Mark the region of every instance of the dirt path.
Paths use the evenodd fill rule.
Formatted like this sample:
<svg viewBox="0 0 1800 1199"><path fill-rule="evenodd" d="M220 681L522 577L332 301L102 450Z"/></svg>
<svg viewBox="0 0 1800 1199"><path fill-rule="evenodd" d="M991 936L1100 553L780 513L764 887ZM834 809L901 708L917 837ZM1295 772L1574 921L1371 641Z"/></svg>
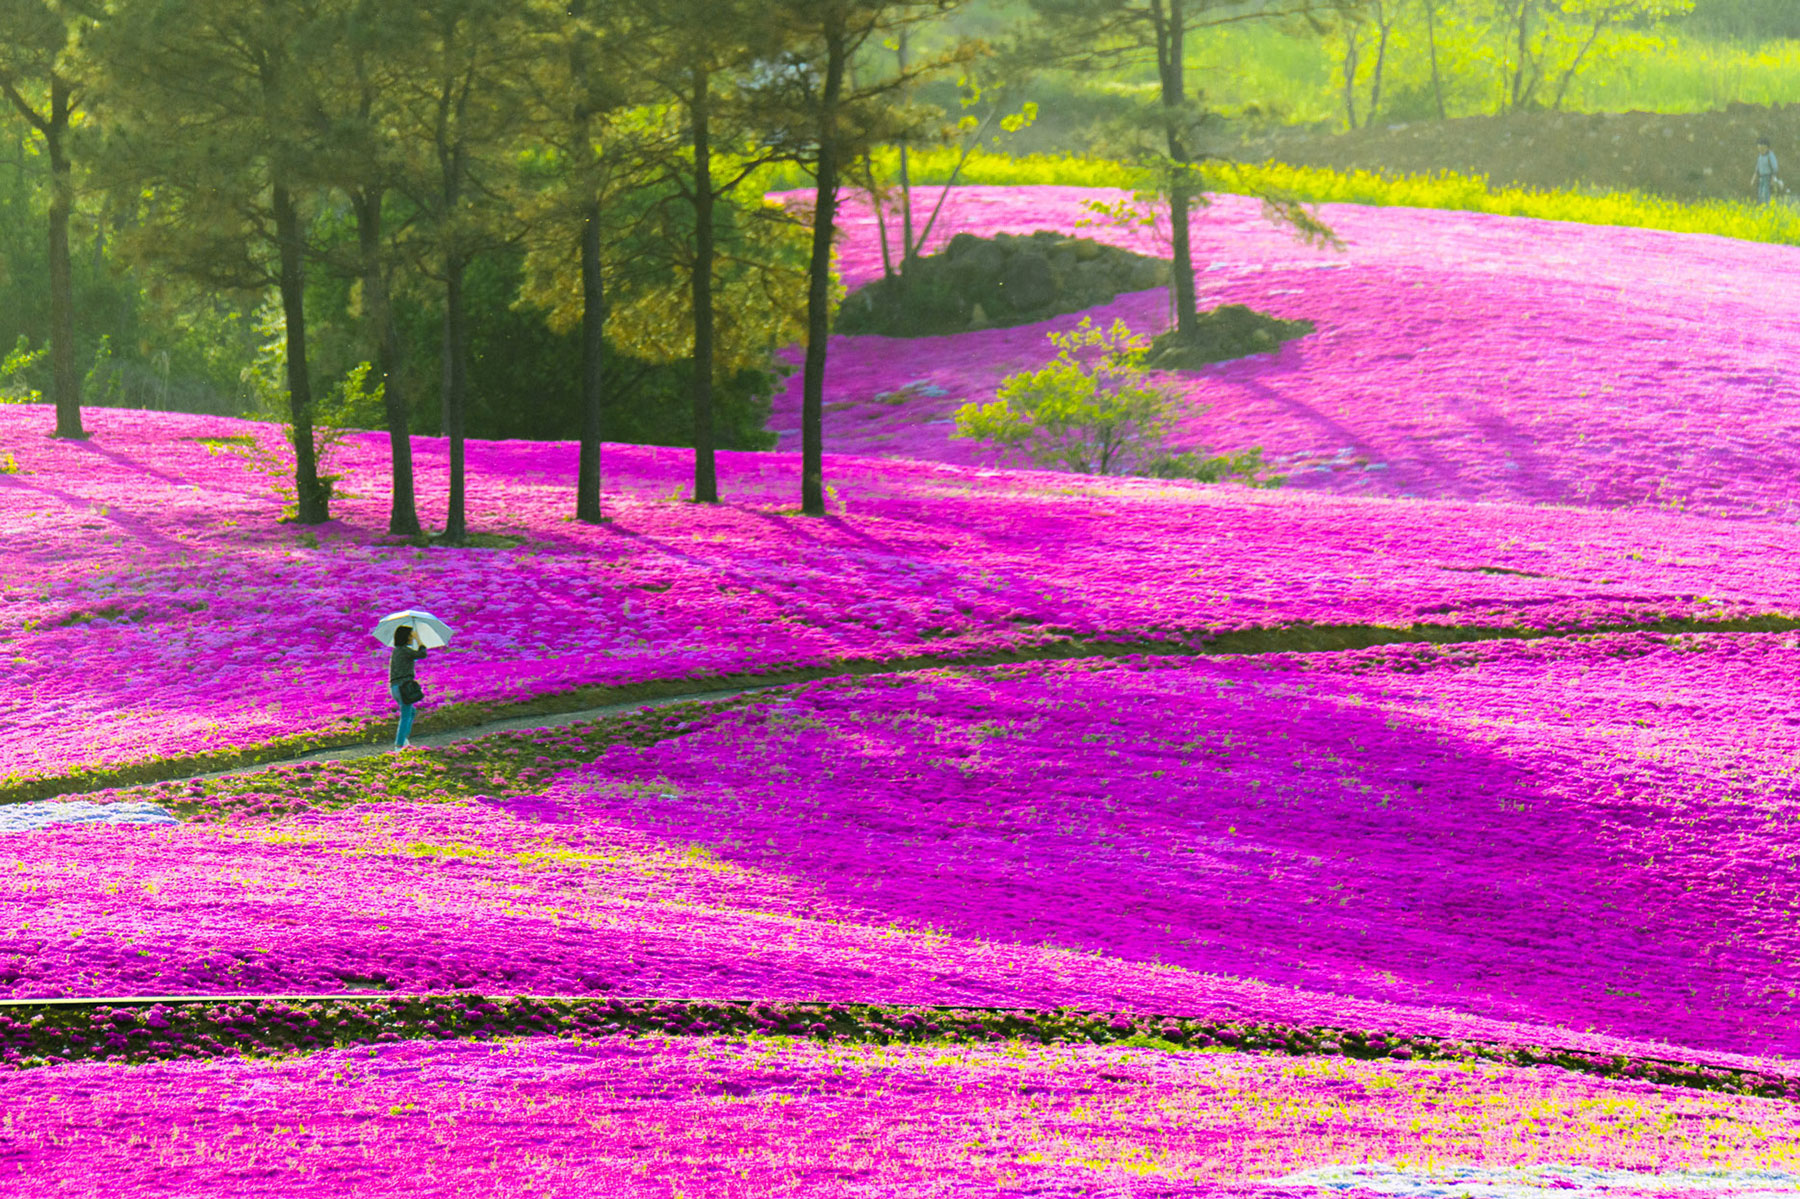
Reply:
<svg viewBox="0 0 1800 1199"><path fill-rule="evenodd" d="M725 699L759 691L771 690L786 684L778 682L669 695L656 698L627 700L560 713L528 715L495 720L475 725L412 737L411 744L424 747L440 747L513 730L562 727L620 713L661 708L681 704ZM395 751L391 744L376 743L331 747L279 759L183 777L174 781L228 777L303 762L332 762L362 758Z"/></svg>

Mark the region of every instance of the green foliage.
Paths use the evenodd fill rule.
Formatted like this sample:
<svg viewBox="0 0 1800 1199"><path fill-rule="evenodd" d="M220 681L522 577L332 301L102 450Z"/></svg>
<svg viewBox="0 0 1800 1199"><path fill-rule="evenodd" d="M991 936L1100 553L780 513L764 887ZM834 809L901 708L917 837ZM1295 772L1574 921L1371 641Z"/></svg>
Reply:
<svg viewBox="0 0 1800 1199"><path fill-rule="evenodd" d="M1688 112L1717 109L1734 102L1764 105L1792 102L1800 75L1800 6L1789 0L1696 0L1693 18L1650 23L1629 20L1610 24L1584 55L1561 106L1566 110ZM1344 126L1342 26L1323 39L1303 23L1247 22L1222 25L1188 41L1188 67L1210 113L1265 124ZM1446 116L1495 112L1507 106L1513 54L1505 18L1519 0L1436 0L1432 25ZM1030 91L1044 109L1038 125L1048 136L1028 139L1033 150L1093 150L1098 126L1153 97L1157 81L1150 70L1120 70L1101 77L1057 71L1033 80ZM1379 123L1434 119L1438 114L1422 0L1382 0L1392 12L1390 39L1383 61ZM1534 100L1550 105L1556 79L1582 47L1570 38L1592 31L1590 0L1558 9L1544 28L1536 24L1537 0L1527 38L1551 83ZM1359 121L1364 120L1372 88L1378 31L1371 20L1364 24L1355 78Z"/></svg>
<svg viewBox="0 0 1800 1199"><path fill-rule="evenodd" d="M1792 101L1800 74L1800 24L1800 7L1789 0L1768 0L1768 13L1740 20L1730 11L1740 0L1698 0L1694 18L1661 22L1621 21L1610 24L1583 57L1560 107L1573 111L1705 112L1735 102L1765 105ZM1321 39L1305 28L1249 23L1216 29L1190 46L1189 61L1211 112L1258 121L1343 127L1343 32ZM1436 0L1434 31L1446 116L1496 112L1508 105L1516 48L1502 8L1490 0ZM1379 122L1424 120L1437 117L1422 0L1401 0L1384 64ZM1550 106L1558 77L1580 51L1596 6L1585 0L1548 11L1545 24L1528 24L1528 40L1547 83L1539 86L1534 103ZM1365 28L1355 77L1360 120L1370 98L1375 56L1374 29ZM1108 80L1108 88L1147 92L1154 80ZM1504 6L1516 13L1518 0Z"/></svg>
<svg viewBox="0 0 1800 1199"><path fill-rule="evenodd" d="M354 367L341 378L317 405L317 417L321 424L337 429L379 429L385 427L385 383L378 382L371 388L368 379L374 368L370 362L364 361Z"/></svg>
<svg viewBox="0 0 1800 1199"><path fill-rule="evenodd" d="M172 295L172 289L164 289L162 300L145 311L142 338L137 359L160 385L164 407L180 399L179 408L189 411L205 403L212 410L242 416L249 408L243 373L252 361L259 341L256 326L257 305L188 289Z"/></svg>
<svg viewBox="0 0 1800 1199"><path fill-rule="evenodd" d="M84 403L93 406L118 406L123 400L122 381L118 366L114 359L111 334L102 334L96 347L93 362L83 382L81 392Z"/></svg>
<svg viewBox="0 0 1800 1199"><path fill-rule="evenodd" d="M280 419L287 409L286 358L286 324L284 314L279 302L272 299L265 302L256 313L253 326L258 338L255 350L248 364L243 367L240 376L252 404L252 413L264 419Z"/></svg>
<svg viewBox="0 0 1800 1199"><path fill-rule="evenodd" d="M1693 17L1689 23L1691 27L1713 36L1752 42L1765 39L1800 38L1800 10L1789 0L1696 0Z"/></svg>
<svg viewBox="0 0 1800 1199"><path fill-rule="evenodd" d="M1074 330L1047 334L1058 354L1046 367L1008 375L991 403L968 402L957 409L955 436L1022 454L1034 465L1096 475L1135 475L1215 481L1242 476L1267 487L1279 484L1281 478L1259 479L1263 466L1260 449L1212 459L1193 453L1168 454L1164 445L1173 422L1177 397L1168 388L1153 383L1142 365L1148 345L1121 321L1101 330L1085 317Z"/></svg>
<svg viewBox="0 0 1800 1199"><path fill-rule="evenodd" d="M154 355L170 344L171 333L161 320L164 311L147 297L138 278L120 268L113 254L112 219L88 197L79 197L72 227L72 260L75 320L74 348L77 362L92 362L98 354L101 337L111 336L107 356L118 369L118 389L110 402L130 403L145 400L131 385L151 374ZM49 340L51 309L46 229L49 183L48 165L40 140L24 136L24 121L6 122L7 106L0 101L0 347L14 345L22 335L40 346ZM13 382L47 390L50 383L50 363L47 357ZM184 391L211 391L211 381L186 380Z"/></svg>
<svg viewBox="0 0 1800 1199"><path fill-rule="evenodd" d="M26 375L48 352L48 346L32 351L29 337L21 332L14 347L0 362L0 403L39 403L45 399L41 391L31 386Z"/></svg>
<svg viewBox="0 0 1800 1199"><path fill-rule="evenodd" d="M1766 106L1792 102L1800 75L1800 42L1791 35L1788 40L1742 44L1689 36L1663 38L1659 52L1639 55L1618 55L1578 78L1564 107L1588 111L1620 111L1695 112L1721 109L1734 102Z"/></svg>
<svg viewBox="0 0 1800 1199"><path fill-rule="evenodd" d="M1517 188L1491 189L1485 178L1445 174L1392 177L1364 171L1341 172L1322 168L1299 168L1271 162L1243 170L1243 180L1286 191L1310 201L1464 210L1588 224L1629 226L1690 233L1701 233L1776 244L1800 244L1800 211L1788 205L1759 206L1732 201L1684 202L1637 192L1547 191Z"/></svg>
<svg viewBox="0 0 1800 1199"><path fill-rule="evenodd" d="M291 448L298 432L289 418L286 378L286 322L281 304L272 298L257 311L254 325L260 340L249 365L243 369L243 381L255 406L252 415L280 422L287 442ZM367 404L365 363L339 384L325 401L314 401L312 437L319 485L328 503L342 474L329 472L329 463L339 452L350 428L338 426L331 417L354 413L356 403ZM282 505L281 520L293 520L300 514L291 456L266 447L256 439L223 443L266 479L269 491ZM325 410L335 399L337 405L328 416Z"/></svg>
<svg viewBox="0 0 1800 1199"><path fill-rule="evenodd" d="M483 256L471 265L464 289L470 315L470 402L467 416L469 437L487 438L570 439L581 426L579 328L558 332L536 307L518 302L525 263L520 253L503 252ZM667 445L692 445L690 365L686 360L642 357L609 340L603 357L603 436L610 441ZM782 373L768 346L725 349L714 378L715 438L722 449L769 449L776 439L765 430L772 395ZM396 305L408 362L435 364L441 345L442 305L410 299ZM421 371L409 388L415 400L415 429L434 430L440 418L438 373ZM720 322L722 330L748 328L753 316L741 323Z"/></svg>
<svg viewBox="0 0 1800 1199"><path fill-rule="evenodd" d="M1238 453L1209 457L1192 452L1183 452L1161 456L1153 461L1145 472L1150 477L1216 482L1234 479L1252 487L1273 488L1281 486L1286 480L1286 476L1272 473L1259 446Z"/></svg>
<svg viewBox="0 0 1800 1199"><path fill-rule="evenodd" d="M1007 375L991 403L966 402L955 412L955 436L1022 453L1036 466L1066 468L1081 474L1128 474L1147 466L1160 454L1171 420L1172 397L1166 389L1150 383L1140 365L1147 345L1120 320L1102 330L1085 317L1073 331L1047 334L1058 355L1043 368Z"/></svg>

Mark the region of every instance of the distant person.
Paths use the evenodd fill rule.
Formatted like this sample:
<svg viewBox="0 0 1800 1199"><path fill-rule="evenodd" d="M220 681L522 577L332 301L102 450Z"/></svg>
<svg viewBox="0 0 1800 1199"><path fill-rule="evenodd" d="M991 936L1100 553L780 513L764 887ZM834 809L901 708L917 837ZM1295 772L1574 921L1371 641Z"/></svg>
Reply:
<svg viewBox="0 0 1800 1199"><path fill-rule="evenodd" d="M423 696L422 689L415 679L414 664L428 656L423 645L415 645L411 625L402 625L395 630L389 668L390 694L399 706L399 716L395 741L395 749L407 749L416 711L415 705Z"/></svg>
<svg viewBox="0 0 1800 1199"><path fill-rule="evenodd" d="M1777 181L1778 161L1770 146L1768 137L1759 137L1757 144L1759 150L1753 178L1758 204L1767 205L1770 201Z"/></svg>

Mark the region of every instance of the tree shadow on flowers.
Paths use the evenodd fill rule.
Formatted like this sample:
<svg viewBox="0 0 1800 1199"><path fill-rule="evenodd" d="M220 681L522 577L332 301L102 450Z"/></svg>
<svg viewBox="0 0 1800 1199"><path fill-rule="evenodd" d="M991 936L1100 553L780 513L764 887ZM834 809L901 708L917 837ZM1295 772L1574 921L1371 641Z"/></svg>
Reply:
<svg viewBox="0 0 1800 1199"><path fill-rule="evenodd" d="M1555 750L1498 752L1383 705L1379 678L1215 660L1148 665L1079 663L809 689L649 750L608 754L565 789L596 816L682 843L703 842L722 860L784 878L819 901L809 914L847 922L945 930L957 939L1054 947L1191 972L1245 978L1345 995L1734 1051L1800 1051L1800 1019L1763 993L1785 968L1756 947L1777 939L1727 902L1756 872L1691 865L1720 850L1691 829L1661 840L1657 799L1597 801L1591 770Z"/></svg>
<svg viewBox="0 0 1800 1199"><path fill-rule="evenodd" d="M38 482L12 476L1 479L6 485L32 491L61 503L69 509L95 521L104 520L142 544L172 554L182 552L185 548L182 543L160 531L162 527L145 519L117 509L112 503L97 508L91 499ZM59 554L66 552L66 547L46 547Z"/></svg>

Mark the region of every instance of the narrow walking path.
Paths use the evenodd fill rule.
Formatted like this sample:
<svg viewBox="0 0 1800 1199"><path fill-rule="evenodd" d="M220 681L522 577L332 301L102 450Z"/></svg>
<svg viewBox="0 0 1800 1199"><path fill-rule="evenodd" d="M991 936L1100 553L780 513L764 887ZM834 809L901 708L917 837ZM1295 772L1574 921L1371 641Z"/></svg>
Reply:
<svg viewBox="0 0 1800 1199"><path fill-rule="evenodd" d="M1405 626L1303 624L1217 632L1169 633L1166 640L1076 638L985 653L921 654L892 659L854 659L709 679L669 679L614 686L597 685L517 703L471 702L425 712L412 742L433 748L516 729L559 727L616 714L726 698L807 682L872 677L929 669L967 669L1045 661L1156 655L1189 657L1334 652L1410 643L1443 645L1627 633L1683 634L1800 631L1800 617L1771 614L1722 620L1668 619L1568 628L1493 627L1420 624ZM0 787L0 805L17 804L140 784L222 778L287 764L349 760L391 751L391 720L366 722L359 735L382 729L383 739L306 748L320 734L306 734L224 751L93 770L58 778L39 778Z"/></svg>
<svg viewBox="0 0 1800 1199"><path fill-rule="evenodd" d="M784 681L675 694L654 698L627 700L564 712L513 717L411 737L412 746L439 747L519 729L539 729L563 727L622 713L651 710L677 705L726 699L787 685ZM396 751L391 743L375 743L324 748L282 759L188 776L173 781L227 777L303 762L319 763L358 759Z"/></svg>

